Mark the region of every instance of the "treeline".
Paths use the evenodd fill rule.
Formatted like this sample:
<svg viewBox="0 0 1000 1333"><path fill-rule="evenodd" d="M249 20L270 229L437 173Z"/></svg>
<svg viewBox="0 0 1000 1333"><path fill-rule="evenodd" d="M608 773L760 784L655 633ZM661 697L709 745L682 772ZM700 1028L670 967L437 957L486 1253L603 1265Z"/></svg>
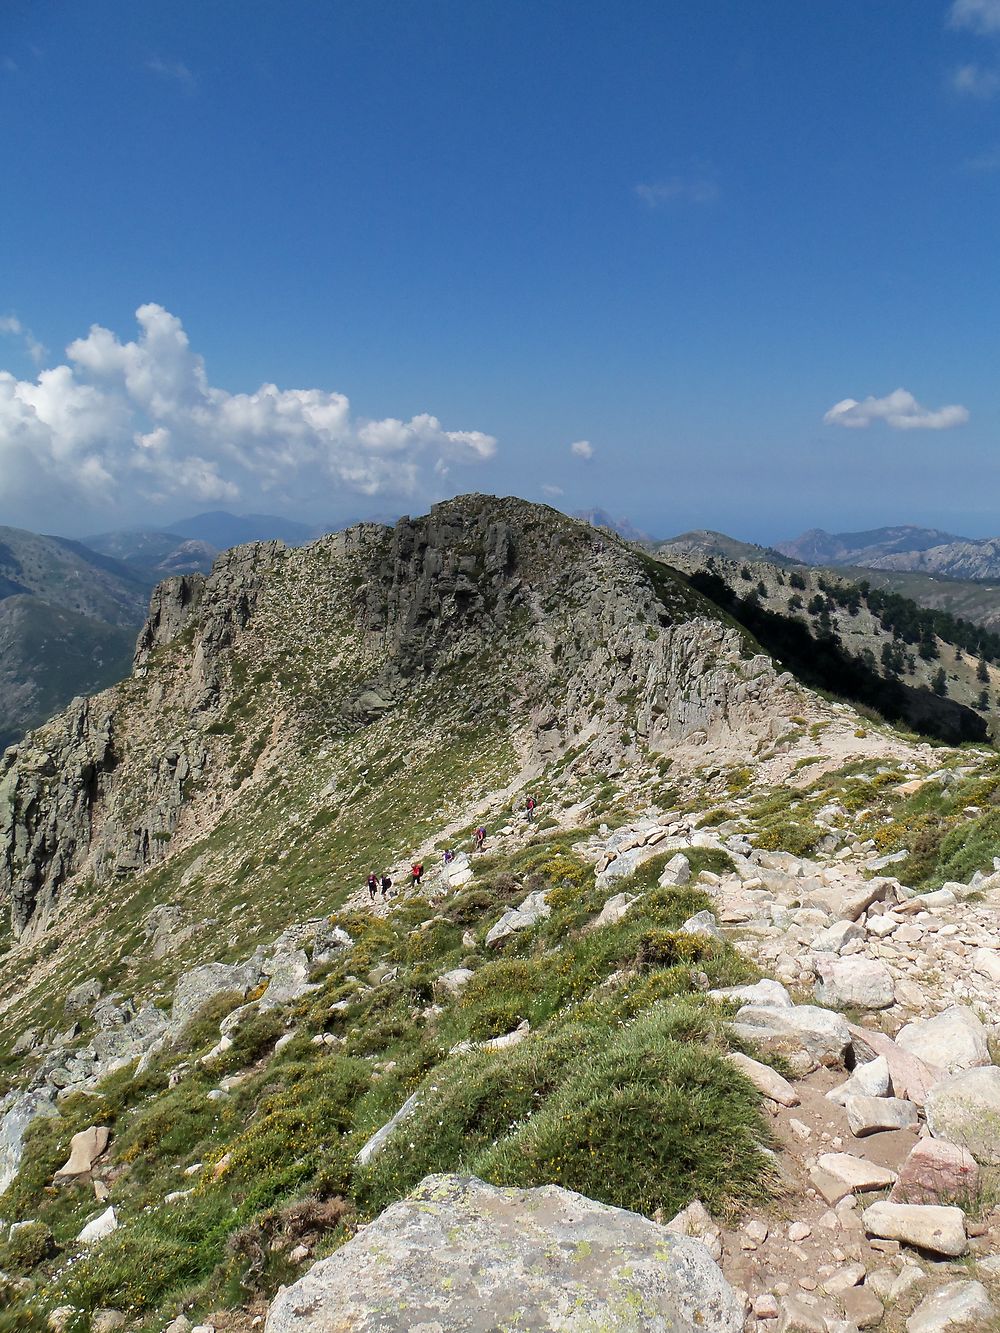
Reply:
<svg viewBox="0 0 1000 1333"><path fill-rule="evenodd" d="M689 574L690 583L744 626L770 654L806 684L868 706L890 721L898 722L949 743L985 740L987 732L985 721L971 709L929 691L916 689L901 682L895 675L884 676L871 653L853 654L846 649L833 628L819 623L814 634L807 623L792 615L782 614L763 605L757 588L740 597L717 573L706 569ZM863 595L858 584L859 605Z"/></svg>
<svg viewBox="0 0 1000 1333"><path fill-rule="evenodd" d="M989 662L1000 660L1000 635L942 610L926 608L898 593L872 587L867 579L851 584L832 583L820 578L818 584L821 590L839 606L854 614L862 602L897 639L909 644L932 645L935 636ZM922 656L937 656L936 650Z"/></svg>

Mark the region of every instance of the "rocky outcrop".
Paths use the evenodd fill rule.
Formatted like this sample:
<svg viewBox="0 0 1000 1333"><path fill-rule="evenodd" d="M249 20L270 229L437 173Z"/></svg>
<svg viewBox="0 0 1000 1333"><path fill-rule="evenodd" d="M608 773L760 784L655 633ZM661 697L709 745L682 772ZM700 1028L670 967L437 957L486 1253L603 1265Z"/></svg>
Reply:
<svg viewBox="0 0 1000 1333"><path fill-rule="evenodd" d="M530 1190L498 1189L473 1178L430 1176L405 1200L394 1204L331 1257L318 1262L302 1280L281 1291L271 1306L264 1333L326 1333L331 1329L356 1332L443 1328L475 1331L510 1327L584 1332L600 1328L690 1333L741 1333L746 1303L728 1285L703 1243L673 1234L646 1219L553 1186Z"/></svg>

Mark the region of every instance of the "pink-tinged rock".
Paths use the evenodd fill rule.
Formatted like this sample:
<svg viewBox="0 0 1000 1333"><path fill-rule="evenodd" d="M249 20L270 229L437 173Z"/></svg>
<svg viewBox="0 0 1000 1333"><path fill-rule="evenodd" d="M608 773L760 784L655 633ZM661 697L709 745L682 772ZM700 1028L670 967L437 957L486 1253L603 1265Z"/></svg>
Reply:
<svg viewBox="0 0 1000 1333"><path fill-rule="evenodd" d="M890 1201L895 1203L932 1204L970 1200L977 1196L979 1185L979 1166L968 1150L943 1140L928 1138L918 1142L910 1152L889 1195Z"/></svg>
<svg viewBox="0 0 1000 1333"><path fill-rule="evenodd" d="M929 1065L918 1057L903 1050L890 1038L883 1033L850 1024L849 1031L857 1059L870 1060L883 1055L888 1063L893 1094L898 1098L911 1101L920 1107L925 1105L927 1095L933 1085L946 1077L946 1071Z"/></svg>

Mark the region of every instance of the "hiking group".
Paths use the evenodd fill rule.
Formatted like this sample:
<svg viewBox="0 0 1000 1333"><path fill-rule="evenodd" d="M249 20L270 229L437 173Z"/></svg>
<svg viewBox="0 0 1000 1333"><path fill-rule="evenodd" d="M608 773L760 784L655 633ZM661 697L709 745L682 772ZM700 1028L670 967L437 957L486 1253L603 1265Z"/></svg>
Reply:
<svg viewBox="0 0 1000 1333"><path fill-rule="evenodd" d="M370 901L374 902L379 891L383 901L387 900L393 881L386 872L380 876L373 871L368 875L367 884ZM421 883L424 871L423 862L415 858L410 867L411 887L416 889ZM474 849L479 852L483 851L487 833L486 827L481 825L476 828L474 836ZM526 798L524 808L528 822L532 824L537 804L535 797L529 794ZM456 854L451 847L444 849L443 860L445 867L451 864Z"/></svg>

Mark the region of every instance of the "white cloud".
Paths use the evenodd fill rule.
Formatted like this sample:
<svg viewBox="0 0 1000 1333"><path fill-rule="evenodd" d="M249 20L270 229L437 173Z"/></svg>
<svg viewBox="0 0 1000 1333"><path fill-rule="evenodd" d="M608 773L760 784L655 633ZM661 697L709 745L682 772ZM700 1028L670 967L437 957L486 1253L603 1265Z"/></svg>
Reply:
<svg viewBox="0 0 1000 1333"><path fill-rule="evenodd" d="M562 487L552 484L542 484L541 489L543 494L550 498L557 498L563 496L565 493Z"/></svg>
<svg viewBox="0 0 1000 1333"><path fill-rule="evenodd" d="M692 176L675 175L652 182L639 183L634 188L635 195L652 210L678 203L708 204L717 200L720 192L717 182L706 173Z"/></svg>
<svg viewBox="0 0 1000 1333"><path fill-rule="evenodd" d="M953 27L967 28L982 35L1000 34L1000 0L953 0L949 15L949 22Z"/></svg>
<svg viewBox="0 0 1000 1333"><path fill-rule="evenodd" d="M420 413L408 421L356 419L346 395L317 388L281 390L269 382L251 393L233 393L210 384L202 358L192 350L180 320L157 304L145 304L138 309L139 337L125 342L98 324L66 349L67 363L40 372L34 382L0 371L0 502L12 502L49 484L89 504L113 508L143 502L161 503L173 497L230 503L263 495L314 500L336 487L362 494L413 495L431 474L442 475L452 464L483 462L495 455L496 439L480 431L447 431L435 415ZM26 334L19 321L6 316L2 331Z"/></svg>
<svg viewBox="0 0 1000 1333"><path fill-rule="evenodd" d="M969 63L956 68L951 74L951 87L959 94L985 100L992 98L1000 91L1000 71L974 63Z"/></svg>
<svg viewBox="0 0 1000 1333"><path fill-rule="evenodd" d="M594 454L594 449L590 442L586 440L580 440L569 444L570 452L575 456L582 459L587 460L591 459Z"/></svg>
<svg viewBox="0 0 1000 1333"><path fill-rule="evenodd" d="M851 428L866 428L874 422L883 422L894 429L927 429L938 430L947 429L966 423L969 419L968 409L960 405L950 405L934 410L923 407L908 390L900 388L882 398L869 397L860 402L849 398L835 404L824 416L824 424Z"/></svg>
<svg viewBox="0 0 1000 1333"><path fill-rule="evenodd" d="M149 60L146 67L153 73L166 80L174 82L187 92L193 92L196 82L194 74L185 64L179 61L166 61L157 56Z"/></svg>
<svg viewBox="0 0 1000 1333"><path fill-rule="evenodd" d="M22 339L29 355L36 365L41 365L46 358L47 350L22 323L16 316L11 315L7 316L0 316L0 334L12 335Z"/></svg>

